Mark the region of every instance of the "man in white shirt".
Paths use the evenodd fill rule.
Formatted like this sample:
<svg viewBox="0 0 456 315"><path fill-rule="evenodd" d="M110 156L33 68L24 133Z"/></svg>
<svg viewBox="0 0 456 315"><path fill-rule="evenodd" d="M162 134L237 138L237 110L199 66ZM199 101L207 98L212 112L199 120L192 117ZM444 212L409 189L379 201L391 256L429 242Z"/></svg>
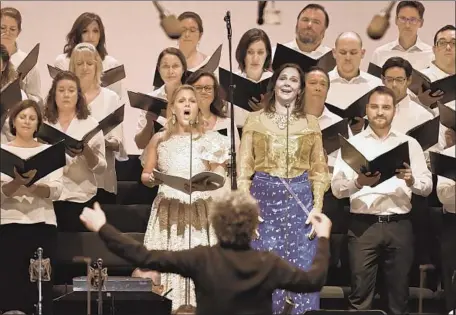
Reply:
<svg viewBox="0 0 456 315"><path fill-rule="evenodd" d="M336 68L329 72L331 87L328 93L327 102L335 106L339 104L346 105L350 105L372 89L382 84L380 79L366 72L360 70L360 65L365 53L361 37L355 32L343 32L337 37L333 51L333 55L336 61ZM356 134L363 130L365 125L364 119L360 117L355 117L355 123L350 125L352 134Z"/></svg>
<svg viewBox="0 0 456 315"><path fill-rule="evenodd" d="M382 78L383 84L394 92L397 102L395 105L396 112L392 124L393 129L403 133L407 132L413 128L425 122L434 118L434 113L431 109L416 102L411 99L407 92L412 82L412 73L413 69L410 63L406 60L400 57L392 57L385 62L382 68Z"/></svg>
<svg viewBox="0 0 456 315"><path fill-rule="evenodd" d="M424 74L431 80L431 82L445 78L456 73L456 28L452 25L446 25L437 31L434 38L434 43L433 50L435 59L428 68L421 71ZM456 144L456 132L440 124L438 150L441 151ZM454 111L456 102L454 100L445 104L446 106L451 107Z"/></svg>
<svg viewBox="0 0 456 315"><path fill-rule="evenodd" d="M439 200L443 204L444 215L442 232L441 237L441 245L442 267L443 281L445 289L446 309L448 311L456 309L456 207L455 203L456 195L455 181L444 177L439 176L436 189ZM441 153L450 156L455 157L455 151L456 147L452 146Z"/></svg>
<svg viewBox="0 0 456 315"><path fill-rule="evenodd" d="M322 44L325 34L325 32L329 25L329 16L324 7L319 4L311 3L304 7L299 14L297 20L295 30L297 38L283 45L300 52L305 55L315 59L318 59L331 50L330 48L323 45ZM273 48L272 57L274 57L276 47Z"/></svg>
<svg viewBox="0 0 456 315"><path fill-rule="evenodd" d="M417 1L402 1L397 4L396 11L395 23L398 29L399 35L398 39L377 48L374 52L372 58L372 62L380 67L381 67L388 58L395 56L399 56L409 61L415 69L422 69L428 67L432 60L433 56L431 46L421 41L421 40L418 36L418 30L423 26L425 9L422 3Z"/></svg>
<svg viewBox="0 0 456 315"><path fill-rule="evenodd" d="M413 236L412 225L410 221L411 199L412 192L424 196L429 195L432 189L431 173L427 168L423 151L416 140L392 129L391 124L395 114L395 93L386 87L378 85L370 95L366 109L369 125L366 129L349 139L350 143L356 147L370 160L404 142L408 142L410 153L410 166L405 163L403 169L398 169L396 175L378 184L381 174L377 173L358 174L346 164L339 153L336 161L331 185L334 195L338 198L350 198L350 221L348 235L349 260L352 274L352 290L349 296L350 309L369 310L373 300L378 266L382 264L382 275L385 280L385 293L388 299L388 314L407 314L409 274L413 259Z"/></svg>

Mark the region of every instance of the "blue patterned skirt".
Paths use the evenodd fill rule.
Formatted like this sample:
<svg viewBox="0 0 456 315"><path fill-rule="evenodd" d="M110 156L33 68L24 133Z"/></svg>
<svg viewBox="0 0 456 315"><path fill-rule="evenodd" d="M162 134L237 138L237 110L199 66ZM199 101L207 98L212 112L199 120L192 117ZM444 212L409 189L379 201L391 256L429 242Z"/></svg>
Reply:
<svg viewBox="0 0 456 315"><path fill-rule="evenodd" d="M259 203L261 211L261 216L264 221L259 225L259 238L251 243L254 249L266 250L274 252L294 265L305 270L309 269L315 255L317 239L310 241L307 235L311 229L310 225L305 225L308 216L293 197L289 194L287 189L280 178L261 172L256 172L251 186L251 194ZM290 296L295 304L292 314L301 314L309 310L319 309L319 293L298 294L285 292L284 290L276 290L273 295L273 310L275 314L280 313L285 305L286 295ZM310 212L313 206L313 199L311 186L306 172L299 176L286 181L295 194Z"/></svg>

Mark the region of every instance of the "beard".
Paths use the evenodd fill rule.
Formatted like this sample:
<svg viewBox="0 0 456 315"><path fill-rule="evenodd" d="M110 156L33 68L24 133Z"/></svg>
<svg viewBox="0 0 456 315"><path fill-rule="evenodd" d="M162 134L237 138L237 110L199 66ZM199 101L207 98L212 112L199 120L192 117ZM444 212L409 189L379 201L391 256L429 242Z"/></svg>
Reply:
<svg viewBox="0 0 456 315"><path fill-rule="evenodd" d="M307 44L312 44L316 43L317 39L317 34L313 32L309 33L301 34L299 34L299 39L302 43Z"/></svg>

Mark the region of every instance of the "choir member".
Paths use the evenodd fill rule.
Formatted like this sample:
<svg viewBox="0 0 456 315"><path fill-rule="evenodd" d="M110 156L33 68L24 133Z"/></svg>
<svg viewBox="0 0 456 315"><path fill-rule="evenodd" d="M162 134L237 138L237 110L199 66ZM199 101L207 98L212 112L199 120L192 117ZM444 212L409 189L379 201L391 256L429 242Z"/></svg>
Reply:
<svg viewBox="0 0 456 315"><path fill-rule="evenodd" d="M244 126L240 149L240 167L238 186L240 190L251 193L259 203L263 222L259 226L259 238L251 244L255 248L273 251L297 267L304 269L310 268L318 241L307 235L315 233L309 223L309 213L322 212L324 194L329 185L328 167L325 158L321 133L318 122L318 118L305 112L303 98L305 79L301 69L296 64L284 64L272 76L264 102L264 109L250 113ZM290 294L295 306L293 314L302 314L307 310L319 308L319 292L309 294ZM278 313L284 307L287 293L283 291L276 291L273 295L273 310Z"/></svg>
<svg viewBox="0 0 456 315"><path fill-rule="evenodd" d="M178 19L181 23L182 33L178 41L179 50L184 54L187 64L188 70L194 72L205 64L206 64L210 57L203 53L198 50L198 47L204 31L203 27L203 23L201 17L195 12L188 11L181 13L178 17Z"/></svg>
<svg viewBox="0 0 456 315"><path fill-rule="evenodd" d="M17 9L10 7L5 7L0 9L1 21L1 44L5 46L9 54L11 63L17 68L22 62L27 55L28 54L19 49L17 43L17 39L22 30L22 18L21 14ZM23 85L22 87L28 98L34 100L40 104L42 103L40 73L35 65L30 71L23 81Z"/></svg>
<svg viewBox="0 0 456 315"><path fill-rule="evenodd" d="M100 16L94 13L88 12L84 12L76 19L70 31L66 37L66 43L64 47L64 53L57 56L53 66L63 70L69 70L70 59L72 52L76 45L83 43L89 43L96 47L103 64L103 72L121 65L121 63L113 57L109 55L106 46L106 38L104 26ZM123 93L121 80L107 87L118 94L117 95L121 98Z"/></svg>
<svg viewBox="0 0 456 315"><path fill-rule="evenodd" d="M310 3L302 9L297 18L296 27L295 26L296 39L284 44L285 46L300 52L307 56L317 59L321 57L331 50L330 48L322 44L326 31L329 25L329 15L323 6L316 3ZM273 54L274 56L275 49L274 48Z"/></svg>
<svg viewBox="0 0 456 315"><path fill-rule="evenodd" d="M179 49L170 47L163 50L158 57L156 71L158 71L160 76L164 83L163 85L148 95L167 100L169 95L170 97L176 89L182 84L183 76L187 69L187 65L185 57ZM154 126L153 115L147 113L146 111L142 110L139 115L137 125L137 130L134 140L138 148L143 150L140 158L143 165L145 161L147 152L146 148L154 133ZM158 122L162 125L166 125L166 120L162 116Z"/></svg>
<svg viewBox="0 0 456 315"><path fill-rule="evenodd" d="M37 283L30 282L29 268L30 260L40 246L43 250L43 259L50 258L52 264L55 256L57 239L56 218L52 201L58 200L62 192L62 169L60 168L27 187L33 178L37 174L37 170L31 170L26 173L20 174L16 172L14 178L2 173L1 178L0 251L2 255L0 263L0 313L13 310L18 310L28 314L35 313L34 305L38 302L38 294ZM1 148L25 160L50 147L49 145L37 142L34 137L42 122L41 108L34 100L25 100L14 106L9 113L9 124L10 131L15 137L11 142L1 143ZM43 297L43 314L52 314L52 291L53 281L51 276L51 281L42 283Z"/></svg>
<svg viewBox="0 0 456 315"><path fill-rule="evenodd" d="M17 73L14 66L10 61L10 57L8 51L5 46L1 44L0 47L0 67L1 71L0 80L0 89L3 90L6 86L17 78ZM7 117L1 129L1 143L6 143L12 140L14 137L10 132L8 123L9 119ZM27 96L23 90L21 89L22 100L27 99Z"/></svg>
<svg viewBox="0 0 456 315"><path fill-rule="evenodd" d="M331 87L329 90L327 99L328 103L335 105L339 104L347 97L355 101L377 86L382 84L380 79L360 69L360 65L365 53L362 40L359 34L355 32L343 32L337 37L333 51L333 55L336 61L336 68L329 72ZM352 134L357 134L364 128L365 122L362 117L355 117L356 123L350 124L350 130Z"/></svg>
<svg viewBox="0 0 456 315"><path fill-rule="evenodd" d="M153 171L155 169L166 174L186 178L204 171L213 171L225 176L226 172L225 165L229 158L229 143L225 137L216 132L204 132L203 120L199 107L197 93L194 87L187 85L182 85L175 90L171 96L168 105L168 123L166 129L155 134L147 147L147 157L141 179L143 184L150 187L160 184L157 195L152 205L152 210L144 240L144 244L148 249L167 250L178 250L187 249L190 242L192 247L203 245L215 245L215 237L209 226L208 216L209 212L208 205L211 195L205 188L205 183L199 182L193 183L194 188L203 190L193 192L191 196L187 193L170 187L155 179ZM173 302L173 310L185 303L185 279L177 275L166 274L161 276L161 283L166 291L173 289L168 296ZM135 271L136 275L145 277L150 276L149 272ZM195 305L195 296L192 288L189 304ZM154 282L158 282L157 277L152 275ZM192 229L189 242L189 228Z"/></svg>
<svg viewBox="0 0 456 315"><path fill-rule="evenodd" d="M418 1L400 1L396 7L395 23L397 27L399 35L398 39L376 48L373 54L371 62L382 67L386 60L392 57L401 57L409 61L413 68L418 69L422 69L428 67L432 60L432 47L421 40L418 35L419 29L423 26L425 9L424 5Z"/></svg>
<svg viewBox="0 0 456 315"><path fill-rule="evenodd" d="M301 270L272 253L256 251L250 247L250 242L258 225L259 206L252 197L242 192L231 192L211 205L211 219L219 244L210 247L203 246L183 251L149 251L137 242L121 234L112 226L106 222L106 217L97 203L93 209L86 208L80 218L89 229L97 232L111 251L131 262L144 268L151 268L188 277L194 281L197 301L197 314L206 315L214 315L251 314L260 315L272 313L271 295L275 289L284 289L296 292L310 292L319 291L324 284L329 260L328 240L332 222L323 214L313 214L311 218L319 238L316 250L316 254L308 271Z"/></svg>
<svg viewBox="0 0 456 315"><path fill-rule="evenodd" d="M445 78L456 73L456 28L452 25L446 25L437 31L434 37L434 43L433 50L435 58L431 63L429 67L421 71L424 74L431 80L431 82ZM456 144L456 135L455 131L440 124L439 133L439 138L437 150L443 150ZM455 102L454 100L443 105L455 109Z"/></svg>
<svg viewBox="0 0 456 315"><path fill-rule="evenodd" d="M64 186L60 200L54 203L57 217L61 229L67 231L73 231L83 227L77 219L84 206L93 204L97 191L96 175L101 175L106 171L105 142L102 131L100 131L84 145L82 149L69 149L67 156L67 163L63 172L63 182ZM79 140L87 133L99 125L97 120L91 116L81 86L79 79L74 73L67 71L62 71L55 76L47 98L44 111L44 122L73 138Z"/></svg>
<svg viewBox="0 0 456 315"><path fill-rule="evenodd" d="M378 184L381 173L362 173L358 174L345 163L339 151L335 164L333 178L331 184L333 194L338 198L350 198L350 218L348 234L348 244L352 291L349 296L350 309L361 310L370 309L373 301L378 266L382 265L381 274L384 280L387 303L388 314L407 314L407 307L409 291L409 274L413 260L413 234L410 216L412 193L426 197L431 193L432 187L431 175L427 167L423 151L416 140L394 129L391 124L395 115L396 94L390 89L383 86L377 86L370 95L365 109L370 126L358 134L350 138L349 142L369 157L375 157L395 147L403 142L408 142L410 153L410 165L404 163L404 168L396 170L398 174Z"/></svg>
<svg viewBox="0 0 456 315"><path fill-rule="evenodd" d="M455 280L456 268L456 209L455 202L456 198L455 191L455 181L438 175L437 189L436 187L438 197L443 206L444 213L443 216L443 225L441 237L441 248L442 270L444 289L446 304L446 310L453 314L451 311L456 310L456 284ZM441 152L443 154L455 157L455 147L454 145Z"/></svg>
<svg viewBox="0 0 456 315"><path fill-rule="evenodd" d="M89 43L80 43L74 47L71 55L69 69L79 78L82 92L85 98L92 117L96 119L98 122L113 112L121 105L119 97L116 93L106 88L100 86L103 67L101 58L95 47ZM98 188L97 199L100 203L115 203L117 191L117 179L115 165L115 160L124 161L128 159L124 146L123 123L105 135L105 155L107 166L105 172L96 176Z"/></svg>

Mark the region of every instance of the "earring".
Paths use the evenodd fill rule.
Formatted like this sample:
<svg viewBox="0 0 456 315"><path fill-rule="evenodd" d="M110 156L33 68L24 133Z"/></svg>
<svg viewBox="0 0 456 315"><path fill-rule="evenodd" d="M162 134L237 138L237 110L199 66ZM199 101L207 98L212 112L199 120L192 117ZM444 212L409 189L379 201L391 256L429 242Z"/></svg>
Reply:
<svg viewBox="0 0 456 315"><path fill-rule="evenodd" d="M199 116L197 115L195 119L195 124L198 124L199 122Z"/></svg>
<svg viewBox="0 0 456 315"><path fill-rule="evenodd" d="M171 121L173 125L175 125L177 120L176 116L173 112L172 117L172 121Z"/></svg>

